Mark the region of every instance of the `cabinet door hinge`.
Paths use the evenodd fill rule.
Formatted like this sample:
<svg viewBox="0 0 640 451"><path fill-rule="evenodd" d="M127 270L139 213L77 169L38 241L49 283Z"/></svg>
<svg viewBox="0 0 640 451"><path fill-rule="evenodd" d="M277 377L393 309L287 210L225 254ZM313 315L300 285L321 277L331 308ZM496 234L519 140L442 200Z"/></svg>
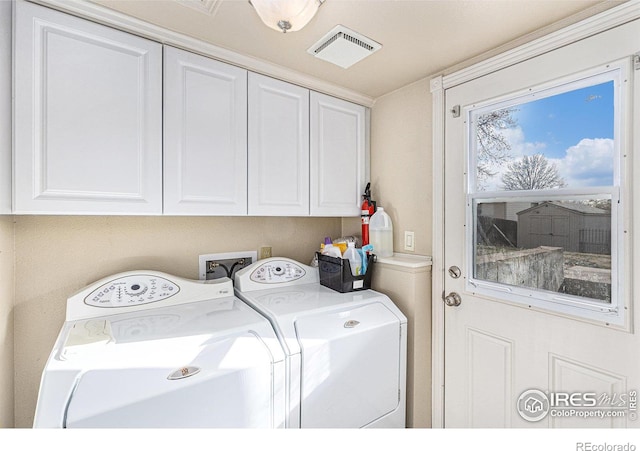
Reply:
<svg viewBox="0 0 640 451"><path fill-rule="evenodd" d="M634 70L640 70L640 53L637 53L633 55Z"/></svg>

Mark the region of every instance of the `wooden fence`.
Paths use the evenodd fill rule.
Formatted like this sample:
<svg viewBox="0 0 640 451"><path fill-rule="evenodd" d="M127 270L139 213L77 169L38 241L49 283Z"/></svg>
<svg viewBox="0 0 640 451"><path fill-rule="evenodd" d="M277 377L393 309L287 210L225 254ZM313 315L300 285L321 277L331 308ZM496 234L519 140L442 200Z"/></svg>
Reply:
<svg viewBox="0 0 640 451"><path fill-rule="evenodd" d="M579 229L579 252L586 253L610 255L611 253L611 230L595 229Z"/></svg>

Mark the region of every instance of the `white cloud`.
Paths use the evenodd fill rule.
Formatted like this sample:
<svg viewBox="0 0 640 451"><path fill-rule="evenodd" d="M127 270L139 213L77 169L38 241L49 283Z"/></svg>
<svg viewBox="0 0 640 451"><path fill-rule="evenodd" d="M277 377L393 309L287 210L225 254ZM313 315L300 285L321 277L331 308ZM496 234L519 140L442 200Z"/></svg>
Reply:
<svg viewBox="0 0 640 451"><path fill-rule="evenodd" d="M567 149L565 158L559 159L549 160L555 162L559 172L567 183L568 187L574 188L596 186L611 185L613 182L614 140L610 139L598 138L596 139L584 139L574 146Z"/></svg>
<svg viewBox="0 0 640 451"><path fill-rule="evenodd" d="M511 153L514 159L520 159L525 155L532 155L538 153L544 153L544 149L546 148L546 143L542 142L527 142L525 139L524 133L520 125L512 128L501 130L501 134L504 136L511 147Z"/></svg>
<svg viewBox="0 0 640 451"><path fill-rule="evenodd" d="M549 162L555 164L559 173L567 184L567 188L576 188L594 186L605 186L612 185L614 145L613 139L583 139L577 144L567 149L564 158L548 158ZM485 182L485 190L497 190L502 189L502 176L508 169L508 164L516 160L520 160L525 155L532 155L538 153L544 154L545 144L540 142L531 143L524 140L524 134L520 126L503 132L512 146L512 159L506 162L502 166L491 168L497 173L492 179Z"/></svg>

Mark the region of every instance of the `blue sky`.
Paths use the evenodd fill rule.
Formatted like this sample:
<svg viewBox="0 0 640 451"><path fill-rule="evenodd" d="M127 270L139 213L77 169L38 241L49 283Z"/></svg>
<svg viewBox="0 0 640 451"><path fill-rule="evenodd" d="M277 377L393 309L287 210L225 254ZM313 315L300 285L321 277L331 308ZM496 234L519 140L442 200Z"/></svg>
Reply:
<svg viewBox="0 0 640 451"><path fill-rule="evenodd" d="M526 141L546 143L544 155L550 158L563 158L568 148L577 144L583 139L608 138L613 140L614 134L613 120L614 106L613 98L614 92L613 81L568 92L517 106L518 110L513 116L524 130Z"/></svg>
<svg viewBox="0 0 640 451"><path fill-rule="evenodd" d="M508 169L508 163L522 159L523 155L543 154L551 164L555 165L567 188L609 186L613 184L614 166L614 81L604 83L563 93L518 105L512 116L516 122L516 126L501 131L511 146L511 157L506 163L492 169L497 173L492 179L481 182L480 190L502 190L502 176Z"/></svg>

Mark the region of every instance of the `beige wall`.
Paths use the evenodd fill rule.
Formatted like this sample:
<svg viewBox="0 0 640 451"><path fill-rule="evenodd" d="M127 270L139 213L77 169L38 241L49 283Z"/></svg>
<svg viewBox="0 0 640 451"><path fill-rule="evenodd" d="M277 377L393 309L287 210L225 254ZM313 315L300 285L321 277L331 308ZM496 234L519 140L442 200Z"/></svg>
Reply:
<svg viewBox="0 0 640 451"><path fill-rule="evenodd" d="M14 423L14 333L13 322L14 288L14 218L9 216L0 216L0 428L13 427Z"/></svg>
<svg viewBox="0 0 640 451"><path fill-rule="evenodd" d="M431 385L432 381L431 362L431 264L417 267L406 267L401 265L378 262L374 267L372 283L372 288L388 295L407 318L407 342L406 421L407 427L418 428L428 428L432 426L431 405Z"/></svg>
<svg viewBox="0 0 640 451"><path fill-rule="evenodd" d="M32 427L41 373L63 322L67 296L102 277L126 270L149 269L162 271L189 278L198 278L198 256L205 253L256 250L262 245L273 246L273 256L285 256L306 263L311 261L313 253L325 236L340 236L340 220L333 218L265 218L139 217L17 216L15 230L16 281L15 306L15 373L21 376L15 378L15 427ZM4 399L5 384L0 383L0 402ZM0 319L5 309L5 305L0 305ZM0 358L8 360L0 347ZM2 222L0 243L5 232Z"/></svg>
<svg viewBox="0 0 640 451"><path fill-rule="evenodd" d="M391 216L394 229L394 252L404 252L404 231L413 231L415 235L415 254L431 255L432 182L431 147L431 98L429 80L424 79L377 99L371 113L371 182L372 196ZM350 221L344 231L352 230L353 226Z"/></svg>

